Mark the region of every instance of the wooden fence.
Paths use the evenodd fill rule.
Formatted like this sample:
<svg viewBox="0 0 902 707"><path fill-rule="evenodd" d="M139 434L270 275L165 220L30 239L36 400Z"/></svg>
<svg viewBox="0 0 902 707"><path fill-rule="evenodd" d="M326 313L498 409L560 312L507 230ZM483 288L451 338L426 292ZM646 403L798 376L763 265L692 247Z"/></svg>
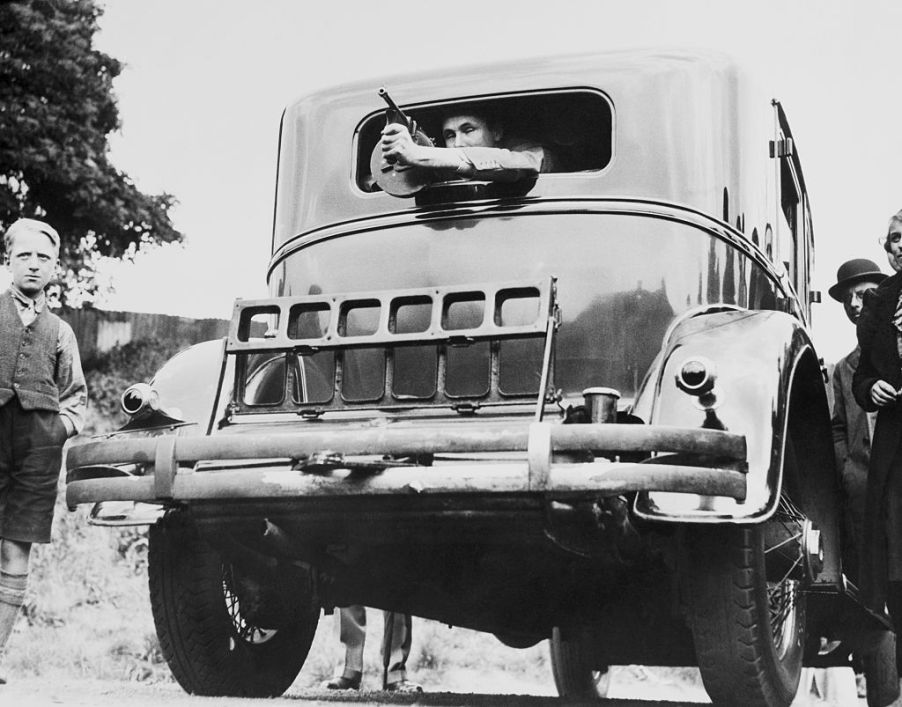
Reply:
<svg viewBox="0 0 902 707"><path fill-rule="evenodd" d="M145 340L158 341L161 345L172 343L185 346L211 339L222 338L227 334L229 321L221 319L196 319L159 314L109 311L94 309L56 311L73 329L78 341L82 360L86 362L99 354L131 342Z"/></svg>

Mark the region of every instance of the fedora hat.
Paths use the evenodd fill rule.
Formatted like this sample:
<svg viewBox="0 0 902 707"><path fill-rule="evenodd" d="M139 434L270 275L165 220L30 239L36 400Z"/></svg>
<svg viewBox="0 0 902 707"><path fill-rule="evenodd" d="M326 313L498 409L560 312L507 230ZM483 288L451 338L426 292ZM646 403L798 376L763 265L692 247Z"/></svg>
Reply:
<svg viewBox="0 0 902 707"><path fill-rule="evenodd" d="M847 287L862 281L872 281L878 284L888 276L881 272L877 264L868 259L861 258L847 261L838 268L837 275L837 282L829 288L828 292L831 297L839 302L843 301L843 290Z"/></svg>

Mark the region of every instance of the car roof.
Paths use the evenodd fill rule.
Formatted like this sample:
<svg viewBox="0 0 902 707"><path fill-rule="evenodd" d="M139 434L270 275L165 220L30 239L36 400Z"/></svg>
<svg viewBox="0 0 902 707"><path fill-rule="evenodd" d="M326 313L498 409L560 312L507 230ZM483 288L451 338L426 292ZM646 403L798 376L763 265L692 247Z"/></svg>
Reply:
<svg viewBox="0 0 902 707"><path fill-rule="evenodd" d="M289 104L283 115L273 241L274 250L295 237L336 223L417 208L413 199L401 200L383 193L364 193L353 178L357 159L355 139L363 121L386 108L376 91L384 85L404 109L490 97L526 95L558 90L588 90L602 93L613 105L613 147L611 160L603 170L557 175L542 175L528 196L534 198L629 196L678 203L716 215L722 213L724 189L739 196L743 182L756 179L742 173L750 163L745 154L749 150L766 157L768 137L773 138L773 110L769 101L755 89L737 63L722 53L678 50L640 50L547 57L431 70L390 77L382 81L360 81L310 93Z"/></svg>

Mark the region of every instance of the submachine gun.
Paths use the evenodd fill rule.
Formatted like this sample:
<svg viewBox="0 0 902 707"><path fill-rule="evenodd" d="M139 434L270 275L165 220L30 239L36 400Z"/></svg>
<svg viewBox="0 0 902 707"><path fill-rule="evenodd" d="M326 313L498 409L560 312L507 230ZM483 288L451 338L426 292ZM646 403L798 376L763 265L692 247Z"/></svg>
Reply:
<svg viewBox="0 0 902 707"><path fill-rule="evenodd" d="M399 197L411 196L435 180L434 170L428 168L405 166L390 162L383 157L381 144L378 140L372 152L370 163L371 173L377 185L386 193ZM420 129L415 120L408 116L395 102L384 87L380 87L378 94L387 103L386 116L386 125L395 123L406 127L416 145L433 146L433 141Z"/></svg>

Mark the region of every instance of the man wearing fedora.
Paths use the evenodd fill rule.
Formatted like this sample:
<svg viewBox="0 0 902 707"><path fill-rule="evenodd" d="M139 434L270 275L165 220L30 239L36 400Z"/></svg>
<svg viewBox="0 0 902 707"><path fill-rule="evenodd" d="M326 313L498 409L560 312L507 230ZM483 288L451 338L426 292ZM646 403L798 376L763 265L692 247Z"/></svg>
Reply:
<svg viewBox="0 0 902 707"><path fill-rule="evenodd" d="M859 361L860 350L856 344L855 349L836 363L832 378L834 401L832 419L832 427L835 457L846 499L845 521L850 541L844 552L844 563L850 576L857 580L863 535L867 478L871 443L875 414L865 412L854 399L852 391L852 378ZM873 289L887 277L872 260L860 258L844 262L837 271L837 281L828 291L832 298L842 303L847 317L856 325L862 310L864 293Z"/></svg>

